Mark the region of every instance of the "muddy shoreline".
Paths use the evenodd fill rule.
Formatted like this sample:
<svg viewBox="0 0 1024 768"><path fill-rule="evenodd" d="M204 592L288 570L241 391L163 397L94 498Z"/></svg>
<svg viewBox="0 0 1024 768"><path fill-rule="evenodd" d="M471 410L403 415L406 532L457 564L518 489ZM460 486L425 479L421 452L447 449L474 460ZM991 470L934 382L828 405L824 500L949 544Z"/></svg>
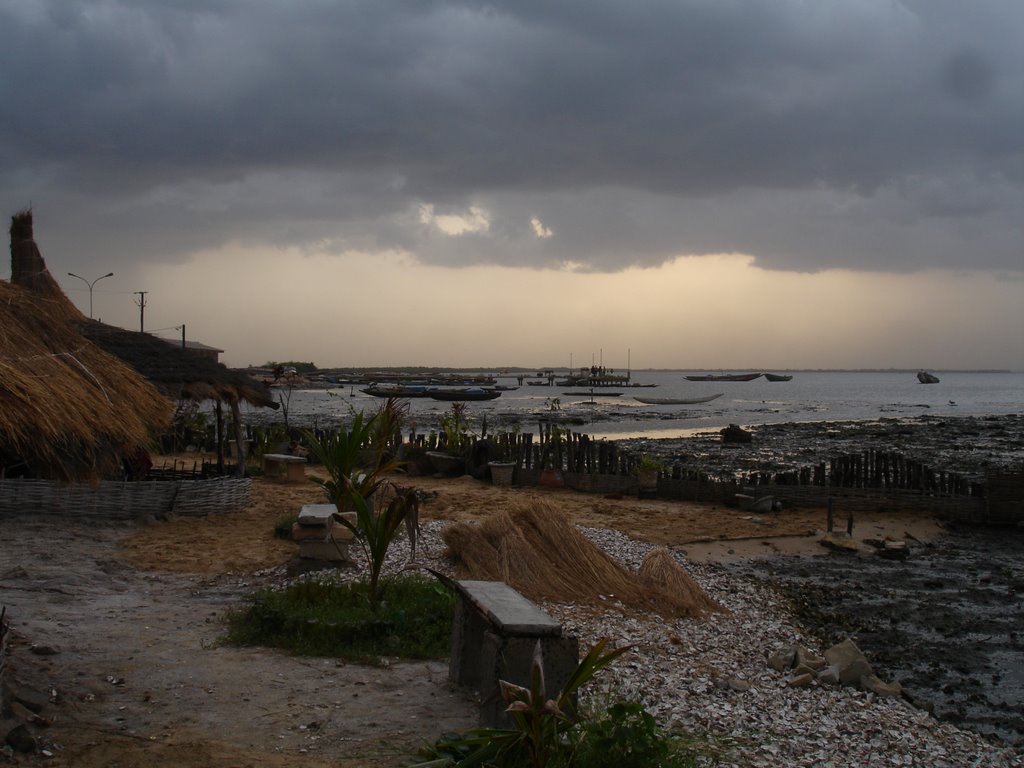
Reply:
<svg viewBox="0 0 1024 768"><path fill-rule="evenodd" d="M728 566L777 589L789 599L802 626L820 640L824 648L849 636L860 646L883 678L900 682L910 702L944 720L997 739L1018 749L1024 746L1024 567L1020 556L1024 549L1024 528L955 527L929 545L914 545L906 561L836 553L823 557L782 557Z"/></svg>
<svg viewBox="0 0 1024 768"><path fill-rule="evenodd" d="M905 561L837 552L824 556L786 556L735 563L725 566L777 588L791 601L801 623L826 646L852 636L884 677L901 682L909 700L943 720L989 735L1019 749L1024 744L1024 528L946 526L946 533L927 545L909 540L911 554ZM722 476L754 470L788 470L839 455L872 449L900 452L913 459L979 480L987 473L1024 467L1024 416L889 419L867 422L793 423L753 427L750 445L724 447L717 432L680 440L626 440L627 447L703 468Z"/></svg>
<svg viewBox="0 0 1024 768"><path fill-rule="evenodd" d="M981 480L987 472L1024 467L1024 415L891 418L866 421L822 422L793 422L749 427L752 440L747 444L725 444L717 430L684 438L658 439L635 438L616 441L623 449L653 454L667 461L695 468L724 477L756 471L782 471L812 465L831 457L874 449L897 453L939 469L957 473L974 480Z"/></svg>

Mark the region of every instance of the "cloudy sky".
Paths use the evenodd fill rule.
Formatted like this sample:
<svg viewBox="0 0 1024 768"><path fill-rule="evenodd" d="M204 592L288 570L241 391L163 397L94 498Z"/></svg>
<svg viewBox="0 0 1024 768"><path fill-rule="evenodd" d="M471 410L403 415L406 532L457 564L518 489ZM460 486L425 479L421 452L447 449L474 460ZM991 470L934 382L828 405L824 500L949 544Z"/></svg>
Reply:
<svg viewBox="0 0 1024 768"><path fill-rule="evenodd" d="M175 336L182 322L189 337L223 348L231 366L292 359L343 365L549 366L588 361L598 351L609 366L703 368L1024 368L1024 4L1017 0L636 0L504 0L498 3L426 0L0 0L0 199L7 215L31 205L39 244L50 269L80 308L89 311L88 281L113 270L93 287L94 314L106 322Z"/></svg>

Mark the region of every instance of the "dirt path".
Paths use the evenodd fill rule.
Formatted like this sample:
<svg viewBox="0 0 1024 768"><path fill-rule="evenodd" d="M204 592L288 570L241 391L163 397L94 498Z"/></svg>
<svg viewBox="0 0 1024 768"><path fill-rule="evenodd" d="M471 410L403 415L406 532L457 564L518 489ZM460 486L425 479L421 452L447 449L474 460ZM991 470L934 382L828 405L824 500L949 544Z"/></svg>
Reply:
<svg viewBox="0 0 1024 768"><path fill-rule="evenodd" d="M256 766L398 766L418 744L475 724L475 704L447 684L447 663L397 663L383 668L341 664L334 660L293 658L273 651L220 647L221 616L263 578L259 570L279 566L293 556L296 545L273 537L274 524L306 503L322 501L317 487L279 485L256 479L252 504L243 512L202 519L182 519L139 527L25 517L0 520L0 603L6 606L13 631L11 666L16 681L57 699L46 710L55 723L42 733L53 756L44 760L51 766L181 768ZM515 499L536 496L552 498L580 525L615 528L645 540L691 551L691 557L781 551L786 547L815 548L817 537L806 535L823 524L823 511L792 512L762 516L707 505L586 495L564 490L498 488L469 479L414 478L409 480L428 496L422 515L430 519L473 519L492 514ZM864 539L911 529L924 539L935 526L921 517L889 516L859 520ZM20 757L21 764L35 764L41 757Z"/></svg>
<svg viewBox="0 0 1024 768"><path fill-rule="evenodd" d="M13 624L12 667L18 681L44 693L55 691L57 702L45 711L56 723L42 734L56 756L46 764L60 766L183 766L296 765L296 753L303 753L302 765L320 765L314 758L329 759L332 766L387 765L446 730L460 730L474 724L475 709L463 694L448 687L446 663L395 664L381 668L340 664L331 659L295 658L267 650L218 647L222 612L241 601L247 582L239 577L199 577L137 570L122 559L117 547L133 530L85 525L55 526L52 520L31 522L20 520L0 523L5 553L18 552L18 564L0 571L0 593Z"/></svg>

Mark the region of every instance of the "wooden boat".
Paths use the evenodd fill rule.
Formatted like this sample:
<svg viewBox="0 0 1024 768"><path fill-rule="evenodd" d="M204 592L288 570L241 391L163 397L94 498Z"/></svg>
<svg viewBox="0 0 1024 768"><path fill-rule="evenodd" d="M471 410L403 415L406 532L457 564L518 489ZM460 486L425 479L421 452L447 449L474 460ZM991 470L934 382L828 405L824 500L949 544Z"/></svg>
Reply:
<svg viewBox="0 0 1024 768"><path fill-rule="evenodd" d="M562 396L593 397L614 397L621 396L623 392L613 392L601 390L591 390L587 391L576 391L562 392Z"/></svg>
<svg viewBox="0 0 1024 768"><path fill-rule="evenodd" d="M762 376L762 373L748 373L744 374L722 374L686 375L685 378L690 381L721 382L745 382L754 380Z"/></svg>
<svg viewBox="0 0 1024 768"><path fill-rule="evenodd" d="M433 389L426 385L412 385L387 384L383 385L372 385L366 388L359 390L365 394L377 397L396 398L424 398L429 396Z"/></svg>
<svg viewBox="0 0 1024 768"><path fill-rule="evenodd" d="M428 396L433 399L443 401L480 401L496 399L501 396L502 392L491 389L485 389L477 387L467 387L469 388L451 389L433 389L429 391Z"/></svg>
<svg viewBox="0 0 1024 768"><path fill-rule="evenodd" d="M917 377L920 383L928 384L935 383L939 383L939 378L932 374L926 371L922 370L917 373Z"/></svg>
<svg viewBox="0 0 1024 768"><path fill-rule="evenodd" d="M634 399L644 404L655 405L684 405L706 403L721 397L724 393L717 393L712 395L695 398L658 398L634 396Z"/></svg>
<svg viewBox="0 0 1024 768"><path fill-rule="evenodd" d="M768 373L767 372L763 374L766 379L771 382L784 382L791 381L793 377L792 375L787 375Z"/></svg>

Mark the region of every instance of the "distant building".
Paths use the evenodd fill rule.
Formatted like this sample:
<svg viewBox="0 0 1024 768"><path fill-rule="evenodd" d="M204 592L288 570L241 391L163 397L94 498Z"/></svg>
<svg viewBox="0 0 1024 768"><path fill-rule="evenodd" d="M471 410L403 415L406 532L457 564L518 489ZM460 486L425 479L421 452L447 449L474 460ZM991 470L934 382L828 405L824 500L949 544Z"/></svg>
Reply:
<svg viewBox="0 0 1024 768"><path fill-rule="evenodd" d="M215 362L219 362L219 356L224 350L195 341L186 340L184 344L185 348ZM177 347L181 347L181 341L176 339L162 338L162 340Z"/></svg>

